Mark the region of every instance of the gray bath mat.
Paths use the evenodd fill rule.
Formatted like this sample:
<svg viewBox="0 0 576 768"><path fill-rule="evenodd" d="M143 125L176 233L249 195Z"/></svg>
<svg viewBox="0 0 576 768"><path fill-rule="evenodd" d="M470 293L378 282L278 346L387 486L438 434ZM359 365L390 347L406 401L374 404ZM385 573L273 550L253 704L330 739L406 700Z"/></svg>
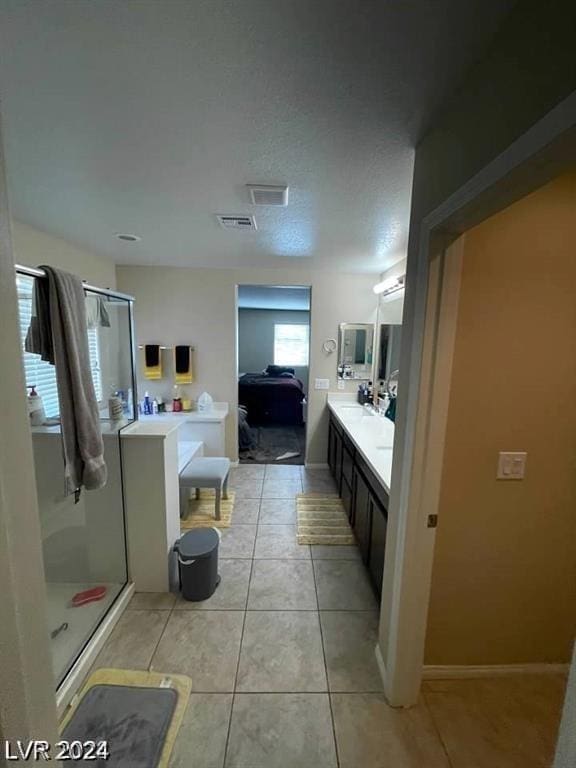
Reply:
<svg viewBox="0 0 576 768"><path fill-rule="evenodd" d="M178 692L172 688L142 687L100 684L93 686L87 691L64 730L62 738L67 741L107 741L110 758L91 761L91 765L113 768L158 768L167 735L178 700ZM87 765L85 760L69 760L67 764Z"/></svg>

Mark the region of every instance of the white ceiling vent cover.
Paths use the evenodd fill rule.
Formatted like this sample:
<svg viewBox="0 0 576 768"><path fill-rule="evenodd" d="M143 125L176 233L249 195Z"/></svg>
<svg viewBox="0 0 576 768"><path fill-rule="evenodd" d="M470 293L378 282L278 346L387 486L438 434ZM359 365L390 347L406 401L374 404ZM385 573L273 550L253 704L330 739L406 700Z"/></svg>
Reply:
<svg viewBox="0 0 576 768"><path fill-rule="evenodd" d="M284 185L277 186L273 185L262 185L248 184L247 187L249 189L251 200L254 205L275 206L287 206L288 202L288 186Z"/></svg>
<svg viewBox="0 0 576 768"><path fill-rule="evenodd" d="M217 218L222 228L229 229L250 231L255 231L257 227L255 219L253 215L217 214Z"/></svg>

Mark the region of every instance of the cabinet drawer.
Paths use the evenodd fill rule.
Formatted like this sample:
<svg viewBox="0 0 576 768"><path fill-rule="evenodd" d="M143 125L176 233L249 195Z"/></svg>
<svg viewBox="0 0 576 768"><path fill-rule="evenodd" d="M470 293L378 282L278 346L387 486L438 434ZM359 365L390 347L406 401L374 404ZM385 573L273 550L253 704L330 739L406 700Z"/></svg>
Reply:
<svg viewBox="0 0 576 768"><path fill-rule="evenodd" d="M353 442L347 435L345 432L342 432L342 437L344 445L347 449L351 455L353 457L355 456L356 450L355 446Z"/></svg>
<svg viewBox="0 0 576 768"><path fill-rule="evenodd" d="M343 430L342 428L336 419L331 415L330 416L330 423L333 428L337 434L338 433L341 437L343 434Z"/></svg>

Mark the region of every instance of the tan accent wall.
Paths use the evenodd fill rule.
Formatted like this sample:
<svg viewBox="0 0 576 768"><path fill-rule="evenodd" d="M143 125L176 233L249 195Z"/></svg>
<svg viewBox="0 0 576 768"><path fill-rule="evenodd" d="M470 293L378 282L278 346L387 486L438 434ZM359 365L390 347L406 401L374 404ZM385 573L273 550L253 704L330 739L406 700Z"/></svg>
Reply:
<svg viewBox="0 0 576 768"><path fill-rule="evenodd" d="M117 288L135 296L135 325L138 344L157 343L168 345L191 343L195 348L195 384L181 388L195 399L206 389L216 400L231 403L231 413L226 425L226 452L231 459L237 459L238 451L236 402L238 394L236 290L236 285L311 285L311 307L309 389L307 416L307 449L306 458L309 463L327 463L328 416L326 407L327 391L314 389L314 378L329 378L331 391L336 391L337 355L324 352L321 345L328 338L337 338L339 322L376 323L377 299L372 290L375 279L374 275L352 274L301 269L209 269L131 266L118 266L117 271ZM171 397L173 381L169 354L166 358L165 377L159 383L143 380L142 353L138 362L139 393L142 397L147 389L151 396ZM347 382L346 386L354 391L357 387L357 382Z"/></svg>
<svg viewBox="0 0 576 768"><path fill-rule="evenodd" d="M576 623L576 175L565 175L466 233L454 359L426 648L426 664L500 664L569 661ZM525 481L498 481L495 474L500 450L528 451Z"/></svg>
<svg viewBox="0 0 576 768"><path fill-rule="evenodd" d="M83 280L98 287L115 289L116 285L115 265L112 261L62 239L41 231L21 222L13 221L12 227L15 261L19 264L34 267L44 264L60 268L78 275Z"/></svg>

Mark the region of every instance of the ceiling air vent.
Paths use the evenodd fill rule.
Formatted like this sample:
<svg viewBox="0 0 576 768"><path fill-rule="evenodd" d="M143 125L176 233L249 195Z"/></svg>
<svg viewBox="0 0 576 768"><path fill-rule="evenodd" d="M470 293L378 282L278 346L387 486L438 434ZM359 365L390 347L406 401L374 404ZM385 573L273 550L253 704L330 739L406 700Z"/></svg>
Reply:
<svg viewBox="0 0 576 768"><path fill-rule="evenodd" d="M257 230L256 222L254 216L250 215L217 214L217 218L222 228L229 229L252 231Z"/></svg>
<svg viewBox="0 0 576 768"><path fill-rule="evenodd" d="M247 187L250 193L251 200L254 205L275 206L287 206L288 202L288 186L284 185L264 185L248 184Z"/></svg>

